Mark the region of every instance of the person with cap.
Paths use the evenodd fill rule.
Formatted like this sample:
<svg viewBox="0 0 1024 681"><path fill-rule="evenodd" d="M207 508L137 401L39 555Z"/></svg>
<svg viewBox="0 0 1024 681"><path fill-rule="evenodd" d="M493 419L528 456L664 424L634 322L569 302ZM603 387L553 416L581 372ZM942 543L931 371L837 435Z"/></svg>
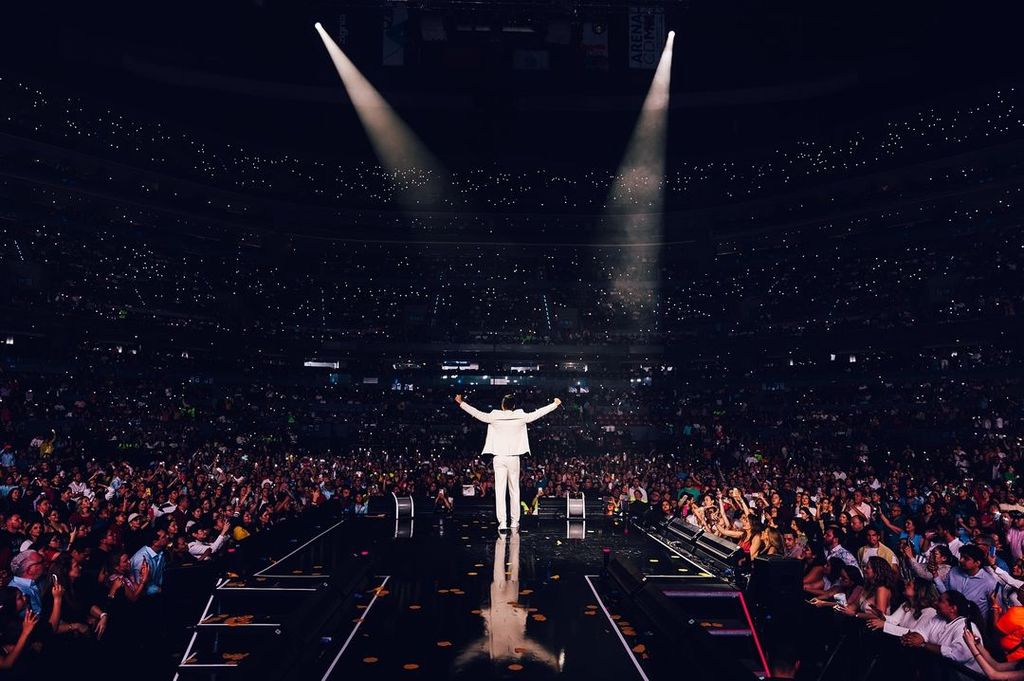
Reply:
<svg viewBox="0 0 1024 681"><path fill-rule="evenodd" d="M500 533L518 529L521 510L519 486L520 456L530 454L527 425L553 411L562 403L557 397L550 404L528 413L516 407L514 395L504 395L500 409L485 413L469 405L460 394L455 396L456 403L465 411L478 420L489 425L482 454L493 456L496 498L496 512ZM506 508L506 493L510 501L511 525L508 524L508 512Z"/></svg>
<svg viewBox="0 0 1024 681"><path fill-rule="evenodd" d="M128 529L123 533L125 550L132 555L144 543L145 539L146 526L148 522L145 517L138 513L130 513L127 522Z"/></svg>

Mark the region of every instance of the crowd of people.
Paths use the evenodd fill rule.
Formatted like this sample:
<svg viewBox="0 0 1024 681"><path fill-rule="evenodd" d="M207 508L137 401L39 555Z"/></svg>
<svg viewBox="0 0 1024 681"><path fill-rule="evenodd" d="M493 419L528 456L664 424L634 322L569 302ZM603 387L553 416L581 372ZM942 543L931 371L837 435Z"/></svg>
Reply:
<svg viewBox="0 0 1024 681"><path fill-rule="evenodd" d="M583 493L605 499L608 514L631 513L653 522L676 516L737 542L750 557L776 554L797 557L806 565L805 585L823 605L846 604L843 614L865 619L865 626L904 627L906 645L957 644L949 656L962 661L971 643L945 640L951 630L937 626L943 612L974 615L955 592L987 614L997 585L1000 607L1016 615L1024 529L1018 478L1024 456L1020 438L1020 384L1013 381L941 380L917 383L837 386L780 392L745 389L690 392L667 384L577 394L530 435L535 449L523 473L525 512L530 513L539 497ZM103 638L107 623L159 599L165 571L170 567L212 560L290 516L331 502L352 515L368 513L369 499L390 493L412 494L450 510L466 495L493 495L487 461L479 457L479 433L460 416L446 387L396 392L385 386L273 387L166 384L83 375L7 375L0 391L0 425L9 444L1 455L0 520L9 605L1 608L11 653L46 644L41 635ZM944 597L931 631L912 623L901 601L935 596L914 580L929 580ZM343 438L328 443L309 436L308 425L319 422L349 424ZM986 645L1000 655L986 621L977 621ZM983 590L974 587L977 574L999 565Z"/></svg>
<svg viewBox="0 0 1024 681"><path fill-rule="evenodd" d="M360 162L340 166L335 160L249 148L206 139L165 120L161 122L74 96L30 79L7 73L0 78L0 90L8 104L8 114L0 122L5 131L75 148L147 168L174 168L185 178L246 193L372 207L390 206L399 192L434 182L431 170L392 172L380 164ZM787 192L799 187L958 152L966 148L1020 137L1021 127L1017 112L1018 93L1012 87L947 97L943 102L895 113L828 136L800 139L751 155L734 158L677 159L661 184L670 204L713 204ZM497 165L452 171L451 190L440 203L463 208L468 203L482 210L545 211L559 205L583 212L603 207L612 186L624 187L624 195L610 197L615 204L648 208L629 185L616 185L616 171L538 166L519 168Z"/></svg>
<svg viewBox="0 0 1024 681"><path fill-rule="evenodd" d="M1019 163L996 159L916 170L901 184L778 199L752 215L722 217L711 239L682 238L653 255L625 257L623 248L581 247L568 237L604 226L594 217L515 215L556 203L574 211L599 207L615 178L611 173L499 168L453 174L460 195L474 195L483 212L410 217L374 210L363 228L385 230L400 222L415 234L489 235L463 244L349 243L281 229L216 192L227 190L311 203L341 200L347 208L388 206L405 181L369 163L346 166L213 145L161 124L139 121L4 75L0 90L13 103L0 129L23 140L80 148L102 160L66 162L56 153L14 152L0 160L0 255L13 330L1 342L36 345L46 370L0 372L0 612L0 668L11 667L68 639L101 641L119 622L158 615L168 570L219 561L227 571L252 537L320 506L359 516L389 492L419 497L445 511L494 492L488 462L479 456L479 434L450 401L475 372L515 375L525 385L560 380L565 404L530 435L534 448L523 469L523 512L534 513L541 497L599 496L608 515L630 515L650 524L678 518L739 545L746 563L765 554L799 559L812 603L867 631L877 630L996 678L1024 678L1014 667L1024 635L1024 520L1021 355L1008 334L1024 300ZM841 139L804 141L737 161L685 161L663 181L670 202L725 203L931 160L1020 137L1014 92L989 93L881 121ZM469 372L439 368L436 355L321 363L335 370L293 381L243 379L234 360L296 367L331 343L574 345L682 344L697 338L712 348L698 369L653 359L510 360ZM758 344L827 337L829 345L767 354L758 369L812 365L825 376L798 385L755 380L737 357ZM559 243L490 244L492 235L525 227ZM109 160L153 170L144 182L104 167ZM177 201L180 178L202 183L196 195ZM205 368L190 362L199 351L210 355ZM686 225L667 224L669 241Z"/></svg>
<svg viewBox="0 0 1024 681"><path fill-rule="evenodd" d="M734 339L840 334L998 321L1017 316L1024 293L1021 286L1021 233L1013 225L1017 198L998 194L981 203L997 207L1005 224L983 225L964 234L969 218L915 236L886 234L885 230L806 248L800 236L773 234L777 245L696 259L689 247L668 248L630 275L635 294L624 293L609 282L618 253L571 248L523 249L494 260L495 248L482 244L458 246L330 245L299 239L279 246L249 247L245 235L219 240L197 252L197 243L171 232L152 232L143 239L134 226L99 220L91 213L69 219L67 204L38 213L30 204L12 212L0 231L0 255L27 270L12 286L12 302L25 318L45 325L44 312L94 323L152 331L157 337L190 332L197 337L241 336L269 343L293 343L305 338L344 342L369 340L450 343L566 344L661 343L703 338Z"/></svg>

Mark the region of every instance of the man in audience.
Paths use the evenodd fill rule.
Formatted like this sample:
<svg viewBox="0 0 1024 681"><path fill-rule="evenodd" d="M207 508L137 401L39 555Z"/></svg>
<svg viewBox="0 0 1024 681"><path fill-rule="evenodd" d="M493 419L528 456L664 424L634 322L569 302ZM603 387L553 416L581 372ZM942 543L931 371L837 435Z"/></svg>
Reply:
<svg viewBox="0 0 1024 681"><path fill-rule="evenodd" d="M208 542L209 528L199 524L194 525L191 532L193 539L188 544L188 553L197 560L209 560L214 557L226 546L231 529L230 523L224 522L219 534L213 542Z"/></svg>
<svg viewBox="0 0 1024 681"><path fill-rule="evenodd" d="M826 551L825 556L826 560L833 558L837 558L847 565L857 566L857 559L846 548L841 545L839 537L840 528L836 525L832 525L825 529L823 536Z"/></svg>
<svg viewBox="0 0 1024 681"><path fill-rule="evenodd" d="M959 552L960 560L960 565L949 571L944 579L935 578L934 582L939 592L954 591L962 593L966 598L977 606L982 616L986 621L991 607L990 597L998 584L997 578L990 572L982 569L986 562L985 555L977 545L969 544L961 547Z"/></svg>
<svg viewBox="0 0 1024 681"><path fill-rule="evenodd" d="M36 615L40 614L42 610L42 596L39 581L44 572L44 558L39 552L30 549L19 553L13 560L11 564L11 570L14 575L9 585L18 588L26 598L28 606Z"/></svg>
<svg viewBox="0 0 1024 681"><path fill-rule="evenodd" d="M804 555L804 546L798 543L796 531L790 527L782 532L785 554L785 558L802 559Z"/></svg>
<svg viewBox="0 0 1024 681"><path fill-rule="evenodd" d="M881 542L880 531L870 526L866 531L866 535L867 543L859 549L857 553L859 566L863 569L871 557L878 556L890 563L894 568L898 568L898 560L894 552Z"/></svg>
<svg viewBox="0 0 1024 681"><path fill-rule="evenodd" d="M155 596L162 592L164 575L165 559L163 552L169 541L169 535L165 529L151 529L147 543L134 554L131 559L131 566L133 577L137 582L145 581L144 595ZM143 563L147 564L144 575L143 571Z"/></svg>

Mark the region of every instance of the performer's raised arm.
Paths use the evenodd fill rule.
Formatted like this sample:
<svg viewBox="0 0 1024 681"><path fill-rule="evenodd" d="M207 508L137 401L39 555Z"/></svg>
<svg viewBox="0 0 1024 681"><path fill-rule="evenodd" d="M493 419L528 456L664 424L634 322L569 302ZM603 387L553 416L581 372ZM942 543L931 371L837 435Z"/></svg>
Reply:
<svg viewBox="0 0 1024 681"><path fill-rule="evenodd" d="M526 422L530 423L540 418L553 411L561 404L561 400L559 398L555 398L553 402L526 415Z"/></svg>
<svg viewBox="0 0 1024 681"><path fill-rule="evenodd" d="M454 399L461 409L465 411L475 418L485 423L490 423L494 420L492 416L473 407L464 400L461 394L457 394Z"/></svg>

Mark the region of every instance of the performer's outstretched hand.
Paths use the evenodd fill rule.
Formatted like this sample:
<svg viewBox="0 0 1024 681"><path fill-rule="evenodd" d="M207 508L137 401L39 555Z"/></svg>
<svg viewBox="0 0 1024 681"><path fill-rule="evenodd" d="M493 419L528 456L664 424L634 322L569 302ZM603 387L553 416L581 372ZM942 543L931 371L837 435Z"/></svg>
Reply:
<svg viewBox="0 0 1024 681"><path fill-rule="evenodd" d="M460 405L463 401L462 395L458 393L455 397L455 402Z"/></svg>
<svg viewBox="0 0 1024 681"><path fill-rule="evenodd" d="M556 397L553 401L556 405L560 405L561 403L561 399Z"/></svg>

